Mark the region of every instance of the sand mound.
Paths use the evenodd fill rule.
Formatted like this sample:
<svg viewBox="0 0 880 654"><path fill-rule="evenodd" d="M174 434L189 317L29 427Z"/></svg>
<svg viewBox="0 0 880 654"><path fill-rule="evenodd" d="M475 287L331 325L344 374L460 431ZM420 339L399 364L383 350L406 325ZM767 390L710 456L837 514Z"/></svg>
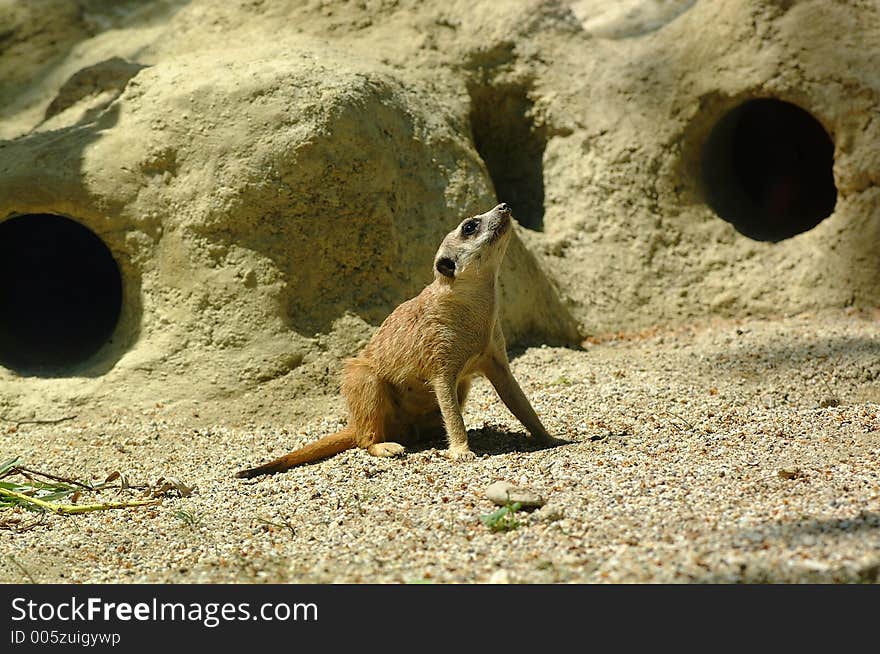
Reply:
<svg viewBox="0 0 880 654"><path fill-rule="evenodd" d="M130 2L55 2L50 12L16 1L0 8L10 29L0 44L0 234L10 254L1 282L9 289L39 277L48 288L85 285L96 302L64 307L36 286L23 306L0 294L0 351L33 353L0 361L0 409L22 417L54 408L139 406L183 400L224 400L223 408L285 413L276 401L334 395L339 360L355 352L390 310L431 280L430 259L443 234L463 217L507 200L521 223L504 271L504 323L511 342L573 343L594 334L718 315L767 314L878 303L880 199L878 7L867 2L647 2L612 11L595 2L490 2L302 3ZM98 257L105 246L119 269L75 278L76 261ZM62 215L99 237L98 245L52 230ZM65 250L64 265L23 245L36 240ZM115 324L106 334L89 326Z"/></svg>

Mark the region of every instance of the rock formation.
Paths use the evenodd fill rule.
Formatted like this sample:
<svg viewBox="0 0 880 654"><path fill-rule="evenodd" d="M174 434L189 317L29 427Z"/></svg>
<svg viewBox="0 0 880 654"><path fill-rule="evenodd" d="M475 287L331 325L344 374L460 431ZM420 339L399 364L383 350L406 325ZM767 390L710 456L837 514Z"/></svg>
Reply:
<svg viewBox="0 0 880 654"><path fill-rule="evenodd" d="M335 392L339 360L355 352L391 309L431 280L431 257L443 234L462 217L508 201L521 223L503 272L504 322L511 343L576 343L591 335L708 318L876 304L880 298L880 46L880 8L871 0L630 1L625 12L597 0L497 2L404 0L287 2L77 1L38 3L16 0L0 5L0 309L0 411L20 416L80 405L129 406L186 400L234 402L256 392L276 403ZM108 252L116 264L93 269L77 262L105 260ZM90 300L59 302L75 288Z"/></svg>

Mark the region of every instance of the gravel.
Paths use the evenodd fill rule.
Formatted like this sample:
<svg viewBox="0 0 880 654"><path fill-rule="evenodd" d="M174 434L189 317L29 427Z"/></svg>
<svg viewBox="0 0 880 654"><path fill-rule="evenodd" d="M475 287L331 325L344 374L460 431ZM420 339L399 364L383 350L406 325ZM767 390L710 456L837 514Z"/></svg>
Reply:
<svg viewBox="0 0 880 654"><path fill-rule="evenodd" d="M440 455L441 442L418 445L400 459L380 459L357 450L278 475L250 480L234 479L234 471L277 455L339 427L345 416L340 412L293 425L197 426L172 407L80 417L57 425L2 425L2 458L18 455L24 465L56 474L101 479L117 469L134 485L172 478L196 490L184 498L171 489L160 506L67 516L47 515L31 530L0 530L4 557L0 564L0 582L216 582L877 582L880 571L880 335L876 314L842 311L780 318L725 321L597 339L580 349L538 347L515 353L514 372L550 432L571 443L539 450L483 380L474 386L465 416L476 461L453 463ZM532 490L547 501L540 510L516 513L518 528L492 533L479 518L496 510L483 491L501 480ZM141 497L131 489L104 493L112 499Z"/></svg>

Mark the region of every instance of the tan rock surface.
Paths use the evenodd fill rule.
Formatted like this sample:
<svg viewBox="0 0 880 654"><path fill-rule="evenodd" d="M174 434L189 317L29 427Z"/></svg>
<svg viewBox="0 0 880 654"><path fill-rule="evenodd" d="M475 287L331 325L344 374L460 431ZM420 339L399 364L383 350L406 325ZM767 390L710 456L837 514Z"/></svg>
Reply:
<svg viewBox="0 0 880 654"><path fill-rule="evenodd" d="M191 2L53 3L54 11L36 14L28 2L9 2L3 9L12 27L5 38L0 81L7 141L0 146L0 216L52 212L76 218L103 238L121 267L125 299L115 340L83 366L89 381L32 380L0 372L6 402L25 406L37 389L61 402L133 399L183 399L168 379L187 376L186 398L222 397L282 377L284 395L333 391L333 369L399 301L416 293L430 277L429 258L448 225L501 199L512 204L525 225L504 275L505 322L511 341L571 342L588 335L715 314L730 316L877 302L877 218L878 56L872 44L880 19L874 4L739 0L719 9L708 2L645 2L609 9L595 2L449 3L233 3ZM773 245L744 237L707 207L701 160L709 133L728 110L755 96L791 101L811 113L834 139L835 213L811 230ZM342 329L330 353L318 343L341 320L364 329ZM599 19L638 27L591 31Z"/></svg>
<svg viewBox="0 0 880 654"><path fill-rule="evenodd" d="M1 450L34 466L93 478L120 469L143 481L171 475L199 488L192 498L169 499L160 511L50 521L24 536L2 532L17 561L46 581L384 581L493 579L500 566L511 581L877 581L877 330L875 308L880 300L880 47L880 7L871 0L780 0L600 2L596 0L216 2L208 0L0 2L0 238L7 217L56 213L78 220L109 246L122 274L122 307L116 331L100 351L73 370L47 370L36 376L0 366ZM428 449L396 462L377 462L356 452L248 487L230 479L234 470L327 432L344 417L336 386L341 359L356 352L391 309L431 279L431 256L450 225L503 199L522 222L502 273L505 330L515 346L584 343L584 350L532 347L513 363L550 430L575 444L533 453L486 386L475 389L467 420L483 457L469 467L454 467ZM835 209L814 227L775 243L751 239L718 215L767 193L766 206L782 215L814 206L812 185L777 169L814 138L790 130L792 104L808 112L831 146L826 169ZM548 492L549 504L501 539L484 532L478 515L491 509L476 493L499 477ZM780 100L753 133L719 128L758 97ZM790 132L778 165L760 147L777 136L777 122ZM47 302L31 320L63 325L72 319ZM96 568L84 543L117 553ZM190 529L174 517L178 509L202 516ZM20 581L21 569L10 564L0 570L2 580ZM727 197L753 178L773 182ZM394 538L402 556L389 560L385 546ZM0 314L0 333L18 318ZM809 148L801 160L823 163ZM28 423L75 417L55 425Z"/></svg>

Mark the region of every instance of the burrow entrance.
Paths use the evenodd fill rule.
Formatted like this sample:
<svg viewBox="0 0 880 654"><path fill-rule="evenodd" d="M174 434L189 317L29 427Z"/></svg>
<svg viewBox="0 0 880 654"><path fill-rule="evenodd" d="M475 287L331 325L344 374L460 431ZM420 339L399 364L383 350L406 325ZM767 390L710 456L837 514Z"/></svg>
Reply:
<svg viewBox="0 0 880 654"><path fill-rule="evenodd" d="M50 214L31 214L17 216L0 223L0 365L24 374L47 375L57 374L85 361L110 341L120 316L122 305L122 280L120 270L109 249L95 233L72 219Z"/></svg>
<svg viewBox="0 0 880 654"><path fill-rule="evenodd" d="M518 84L501 85L474 85L469 88L471 100L470 124L475 147L485 163L494 186L496 199L512 206L514 215L523 226L535 230L543 230L544 205L543 157L546 146L546 129L534 127L531 115L533 104L528 97L526 86Z"/></svg>
<svg viewBox="0 0 880 654"><path fill-rule="evenodd" d="M710 133L702 152L702 180L708 204L723 219L731 223L741 233L755 240L777 242L813 228L833 212L838 197L833 177L834 143L823 127L811 114L794 104L774 99L754 99L737 106L722 117Z"/></svg>

